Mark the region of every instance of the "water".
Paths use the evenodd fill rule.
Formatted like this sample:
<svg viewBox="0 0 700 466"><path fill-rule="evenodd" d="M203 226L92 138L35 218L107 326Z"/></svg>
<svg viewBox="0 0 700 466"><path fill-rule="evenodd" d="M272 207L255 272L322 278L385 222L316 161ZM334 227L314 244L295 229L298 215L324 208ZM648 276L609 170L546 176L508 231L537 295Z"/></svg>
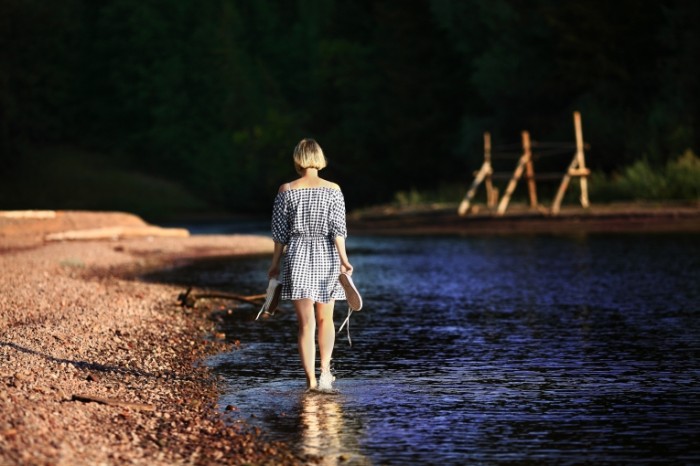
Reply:
<svg viewBox="0 0 700 466"><path fill-rule="evenodd" d="M227 382L221 404L238 407L229 416L261 427L270 439L288 441L302 453L324 455L324 464L484 464L517 462L546 463L700 463L700 241L698 236L669 235L550 237L546 236L438 238L351 238L348 243L356 284L363 293L366 308L352 316L352 347L339 335L334 355L337 395L304 394L305 382L296 351L296 320L288 304L273 320L253 322L257 309L242 307L223 322L228 338L241 341L240 348L211 359L210 364ZM156 278L253 294L264 291L269 257L201 263ZM336 324L345 317L344 306L336 304Z"/></svg>

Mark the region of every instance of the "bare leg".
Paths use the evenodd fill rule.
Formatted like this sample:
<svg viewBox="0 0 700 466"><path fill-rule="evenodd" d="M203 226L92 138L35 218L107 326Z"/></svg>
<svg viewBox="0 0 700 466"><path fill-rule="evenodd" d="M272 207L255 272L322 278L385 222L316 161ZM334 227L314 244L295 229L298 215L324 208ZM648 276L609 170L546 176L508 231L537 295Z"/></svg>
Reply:
<svg viewBox="0 0 700 466"><path fill-rule="evenodd" d="M305 372L307 380L307 387L311 389L316 388L317 382L315 372L315 334L316 324L313 301L309 299L302 299L293 301L298 320L299 327L298 332L298 342L299 352L303 368Z"/></svg>
<svg viewBox="0 0 700 466"><path fill-rule="evenodd" d="M332 354L334 348L335 336L335 328L333 319L334 299L327 303L316 303L316 319L318 327L318 338L321 366L321 371L329 371Z"/></svg>

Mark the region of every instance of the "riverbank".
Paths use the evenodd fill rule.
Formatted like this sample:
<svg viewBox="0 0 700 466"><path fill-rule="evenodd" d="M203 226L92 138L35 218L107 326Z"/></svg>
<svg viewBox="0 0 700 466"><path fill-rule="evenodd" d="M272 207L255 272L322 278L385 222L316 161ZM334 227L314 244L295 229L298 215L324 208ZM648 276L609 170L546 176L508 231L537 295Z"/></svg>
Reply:
<svg viewBox="0 0 700 466"><path fill-rule="evenodd" d="M182 287L142 282L128 278L177 261L203 257L271 253L273 243L268 238L242 235L220 236L149 235L142 229L113 230L113 239L86 241L48 241L45 235L58 233L37 227L38 220L28 220L25 229L17 218L0 223L0 408L0 464L64 465L99 464L167 465L178 464L296 464L310 460L297 458L282 444L270 443L241 424L227 423L217 404L219 393L216 379L199 362L210 353L237 350L217 332L205 309L182 309L176 299ZM72 220L82 217L82 230L117 227L77 213Z"/></svg>
<svg viewBox="0 0 700 466"><path fill-rule="evenodd" d="M348 215L348 226L352 234L418 235L429 234L433 235L450 234L468 235L473 234L561 234L584 233L637 233L700 232L700 203L653 204L649 203L618 203L593 205L587 209L576 206L563 206L559 215L554 216L544 209L533 209L526 205L512 204L504 216L498 216L491 210L477 204L467 216L461 217L457 215L457 205L426 205L403 208L388 206L362 210Z"/></svg>

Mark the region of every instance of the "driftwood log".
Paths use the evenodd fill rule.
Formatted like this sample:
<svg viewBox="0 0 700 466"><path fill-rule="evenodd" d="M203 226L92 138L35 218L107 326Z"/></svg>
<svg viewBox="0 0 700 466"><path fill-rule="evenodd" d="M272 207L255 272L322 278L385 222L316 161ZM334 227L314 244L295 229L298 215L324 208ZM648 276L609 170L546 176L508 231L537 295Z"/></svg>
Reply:
<svg viewBox="0 0 700 466"><path fill-rule="evenodd" d="M198 299L209 299L214 298L235 300L255 305L261 305L265 298L266 294L253 295L245 296L233 293L218 291L205 291L193 293L190 286L186 291L178 295L178 301L182 307L193 307Z"/></svg>
<svg viewBox="0 0 700 466"><path fill-rule="evenodd" d="M149 404L129 402L112 398L105 398L92 396L90 395L74 394L72 397L72 401L77 401L86 403L93 402L110 406L129 408L144 411L154 411L155 407Z"/></svg>
<svg viewBox="0 0 700 466"><path fill-rule="evenodd" d="M104 227L80 230L71 230L48 234L44 237L46 241L86 240L98 240L127 238L146 237L171 237L184 238L189 236L189 231L182 228L164 228L148 225L143 226L118 226Z"/></svg>

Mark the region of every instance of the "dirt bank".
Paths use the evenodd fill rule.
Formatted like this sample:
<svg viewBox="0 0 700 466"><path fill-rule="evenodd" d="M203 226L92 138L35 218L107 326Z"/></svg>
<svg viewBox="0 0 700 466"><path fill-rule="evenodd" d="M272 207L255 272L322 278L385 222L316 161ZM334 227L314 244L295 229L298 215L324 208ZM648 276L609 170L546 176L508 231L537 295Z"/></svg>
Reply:
<svg viewBox="0 0 700 466"><path fill-rule="evenodd" d="M236 349L214 335L214 327L203 311L182 309L177 302L178 288L120 278L125 271L140 272L181 258L266 253L272 251L272 240L257 236L151 237L85 242L45 242L39 239L47 232L35 227L22 234L6 235L0 247L0 436L0 464L63 465L100 464L168 465L173 464L296 464L312 460L293 456L282 444L268 444L239 424L227 424L217 408L217 382L208 370L195 364L209 353ZM98 222L88 228L106 226Z"/></svg>

